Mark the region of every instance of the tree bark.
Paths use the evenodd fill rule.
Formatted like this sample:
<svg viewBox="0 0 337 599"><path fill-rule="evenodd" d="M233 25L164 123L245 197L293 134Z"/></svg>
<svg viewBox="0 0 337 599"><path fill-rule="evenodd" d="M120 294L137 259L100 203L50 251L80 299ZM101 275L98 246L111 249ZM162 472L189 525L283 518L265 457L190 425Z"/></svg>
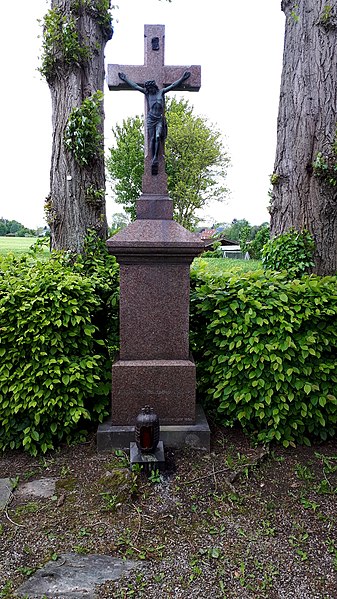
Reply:
<svg viewBox="0 0 337 599"><path fill-rule="evenodd" d="M292 228L299 230L307 228L313 236L316 244L315 261L315 272L321 275L334 274L337 270L337 188L328 184L324 179L316 176L313 168L313 164L318 153L330 156L336 139L337 83L337 23L335 2L328 3L324 0L282 0L282 9L286 16L285 40L278 121L277 145L275 165L272 178L273 188L271 206L271 235L280 234Z"/></svg>
<svg viewBox="0 0 337 599"><path fill-rule="evenodd" d="M95 0L51 0L51 11L56 11L65 19L65 23L74 22L79 42L87 51L87 55L78 60L71 60L66 53L67 49L59 43L50 48L54 60L53 67L46 75L52 98L52 119L53 131L50 182L50 194L46 201L46 213L51 232L51 249L62 249L78 253L82 251L85 235L89 229L94 229L101 238L107 238L107 225L105 207L105 183L103 126L104 120L103 101L101 107L101 123L99 127L101 139L94 157L84 166L78 163L71 151L67 150L64 144L64 134L71 111L98 90L103 90L104 78L104 50L106 43L112 36L111 24L103 22L98 9L104 4ZM97 193L94 198L87 191L101 190L101 196Z"/></svg>

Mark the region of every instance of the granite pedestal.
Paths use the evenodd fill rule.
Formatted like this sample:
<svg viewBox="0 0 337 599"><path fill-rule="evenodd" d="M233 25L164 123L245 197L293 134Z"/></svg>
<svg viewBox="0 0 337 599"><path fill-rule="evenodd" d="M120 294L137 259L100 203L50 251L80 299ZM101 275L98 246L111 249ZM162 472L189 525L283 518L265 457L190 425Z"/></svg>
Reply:
<svg viewBox="0 0 337 599"><path fill-rule="evenodd" d="M107 242L109 251L115 255L120 265L120 353L112 368L112 396L111 419L99 427L97 438L98 451L105 451L111 448L128 449L130 442L134 440L134 426L137 415L142 407L147 404L153 407L159 418L161 426L161 440L167 445L174 447L190 445L209 451L210 437L208 424L200 407L196 414L195 394L196 382L195 365L189 349L189 296L190 264L195 256L204 248L199 238L172 220L172 206L168 213L169 197L154 197L141 206L142 216ZM156 218L150 218L155 210Z"/></svg>

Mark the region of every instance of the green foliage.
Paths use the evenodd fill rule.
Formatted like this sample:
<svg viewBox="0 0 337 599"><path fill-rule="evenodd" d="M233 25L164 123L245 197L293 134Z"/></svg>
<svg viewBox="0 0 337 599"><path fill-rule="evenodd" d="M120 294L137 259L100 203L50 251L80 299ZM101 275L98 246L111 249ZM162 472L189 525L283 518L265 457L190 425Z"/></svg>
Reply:
<svg viewBox="0 0 337 599"><path fill-rule="evenodd" d="M102 117L101 110L101 104L103 100L103 93L99 90L93 94L82 102L81 106L75 108L71 111L65 131L64 138L64 143L67 150L72 152L79 165L84 166L88 165L98 156L102 155L103 151Z"/></svg>
<svg viewBox="0 0 337 599"><path fill-rule="evenodd" d="M43 34L42 51L40 72L50 83L64 67L75 68L83 66L92 55L95 50L95 47L90 48L88 39L84 39L80 32L80 16L85 13L91 16L101 28L105 39L107 40L111 38L113 33L111 10L117 8L115 5L110 6L110 0L73 0L70 6L70 10L65 14L60 7L50 9L42 20Z"/></svg>
<svg viewBox="0 0 337 599"><path fill-rule="evenodd" d="M91 51L85 44L81 43L75 17L71 15L63 15L60 9L56 8L48 11L44 17L42 24L43 26L43 35L42 52L40 72L50 82L57 74L58 67L71 66L79 66L90 57Z"/></svg>
<svg viewBox="0 0 337 599"><path fill-rule="evenodd" d="M279 183L280 179L280 175L277 173L273 173L270 177L270 181L272 185L277 185Z"/></svg>
<svg viewBox="0 0 337 599"><path fill-rule="evenodd" d="M191 335L192 347L197 364L200 398L205 397L206 407L217 410L221 422L229 427L238 423L259 442L266 443L276 440L286 447L295 443L309 443L314 436L323 439L335 435L337 418L337 310L336 277L303 276L300 280L290 280L285 273L264 274L261 270L250 273L217 277L203 272L193 273L191 300Z"/></svg>
<svg viewBox="0 0 337 599"><path fill-rule="evenodd" d="M105 196L105 189L103 188L98 188L93 185L90 185L86 190L86 202L91 205L97 206L101 206L103 204Z"/></svg>
<svg viewBox="0 0 337 599"><path fill-rule="evenodd" d="M239 242L242 234L242 231L246 229L246 227L250 227L249 222L245 219L233 219L232 223L217 223L217 227L221 226L221 230L220 237L223 236L227 239L234 242Z"/></svg>
<svg viewBox="0 0 337 599"><path fill-rule="evenodd" d="M337 183L337 152L336 141L333 150L329 153L322 154L322 152L318 152L318 153L313 164L313 171L315 176L332 187L336 187Z"/></svg>
<svg viewBox="0 0 337 599"><path fill-rule="evenodd" d="M0 349L0 449L23 448L32 455L51 449L61 442L79 439L85 421L98 422L107 414L111 373L107 339L114 350L116 342L117 304L117 269L114 259L104 254L99 242L93 237L87 241L86 252L72 264L72 257L64 254L52 254L49 259L32 253L18 258L13 255L0 259L0 326L1 330ZM108 316L112 317L108 329L106 324Z"/></svg>
<svg viewBox="0 0 337 599"><path fill-rule="evenodd" d="M249 251L249 243L251 235L251 227L248 225L242 228L239 238L241 252L244 254L248 251Z"/></svg>
<svg viewBox="0 0 337 599"><path fill-rule="evenodd" d="M127 214L123 213L114 213L112 216L111 222L111 226L109 228L109 234L110 236L115 234L121 229L126 227L130 222L129 216Z"/></svg>
<svg viewBox="0 0 337 599"><path fill-rule="evenodd" d="M337 24L336 13L336 9L329 3L324 6L319 18L319 23L327 30L331 29L335 29Z"/></svg>
<svg viewBox="0 0 337 599"><path fill-rule="evenodd" d="M205 251L202 255L205 259L207 257L214 258L222 258L221 242L220 241L216 241L211 245L212 249L210 250Z"/></svg>
<svg viewBox="0 0 337 599"><path fill-rule="evenodd" d="M11 220L0 218L0 236L14 236L18 237L33 236L37 233L31 229L26 228L22 224L15 220Z"/></svg>
<svg viewBox="0 0 337 599"><path fill-rule="evenodd" d="M136 217L136 201L141 194L144 159L144 147L143 120L138 116L132 118L130 117L123 121L122 125L117 124L112 130L117 144L109 150L109 156L107 160L107 169L114 185L115 199L117 203L122 204L126 213L130 214L133 221Z"/></svg>
<svg viewBox="0 0 337 599"><path fill-rule="evenodd" d="M268 224L262 224L258 229L255 235L248 245L247 249L251 258L256 260L261 259L262 255L262 251L264 246L270 239L270 229Z"/></svg>
<svg viewBox="0 0 337 599"><path fill-rule="evenodd" d="M291 276L296 277L308 272L311 267L314 266L313 257L315 246L313 239L310 233L306 229L300 232L290 228L288 232L278 235L266 243L262 250L262 261L265 269L280 271L287 271Z"/></svg>
<svg viewBox="0 0 337 599"><path fill-rule="evenodd" d="M106 36L109 40L111 37L113 32L111 10L118 7L115 5L111 6L110 0L73 0L71 5L71 9L73 13L79 15L83 12L86 12L92 16L96 21L102 27L106 34Z"/></svg>
<svg viewBox="0 0 337 599"><path fill-rule="evenodd" d="M224 184L229 162L229 158L223 146L221 132L217 129L204 118L193 114L193 109L186 100L177 101L174 97L167 102L167 110L166 115L168 127L168 138L165 148L169 195L174 201L174 219L188 229L193 229L197 222L195 211L202 208L210 200L222 201L228 192Z"/></svg>
<svg viewBox="0 0 337 599"><path fill-rule="evenodd" d="M240 243L240 248L243 253L249 252L250 257L257 260L261 258L261 252L264 245L270 238L269 228L269 224L265 222L258 226L253 226L245 219L233 219L232 223L220 223L215 226L221 228L221 233L217 233L219 238L224 237L229 240Z"/></svg>
<svg viewBox="0 0 337 599"><path fill-rule="evenodd" d="M294 23L296 24L299 22L300 16L298 12L299 7L298 4L295 4L294 7L291 12L290 15Z"/></svg>
<svg viewBox="0 0 337 599"><path fill-rule="evenodd" d="M228 190L223 185L229 160L221 140L221 133L208 123L206 119L194 115L192 107L186 101L167 100L166 116L168 127L168 135L165 146L166 162L166 169L168 176L168 192L174 203L174 219L187 228L193 228L197 222L195 211L205 205L209 199L223 200ZM117 125L113 130L116 144L110 151L110 155L107 161L107 167L114 184L117 203L122 203L125 210L135 219L135 203L141 192L144 157L143 119L137 117L124 120L122 126Z"/></svg>

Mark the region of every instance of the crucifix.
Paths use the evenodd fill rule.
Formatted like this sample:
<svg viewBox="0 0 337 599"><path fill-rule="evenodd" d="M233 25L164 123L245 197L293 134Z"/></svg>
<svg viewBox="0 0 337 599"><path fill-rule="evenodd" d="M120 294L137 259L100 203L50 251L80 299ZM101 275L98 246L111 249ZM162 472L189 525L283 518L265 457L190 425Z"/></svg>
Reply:
<svg viewBox="0 0 337 599"><path fill-rule="evenodd" d="M108 65L107 83L110 90L136 90L142 92L145 96L145 154L143 184L142 189L144 194L167 194L167 177L165 172L164 143L166 135L166 129L164 95L171 90L184 91L199 91L201 82L201 67L196 65L184 66L173 66L165 65L165 25L144 25L144 65Z"/></svg>
<svg viewBox="0 0 337 599"><path fill-rule="evenodd" d="M209 450L210 444L210 430L201 408L196 408L196 370L189 346L189 325L190 265L193 259L202 252L204 245L197 235L188 231L173 219L173 200L168 197L164 155L165 124L164 103L165 94L172 90L198 91L200 87L201 66L165 66L164 55L164 25L145 25L145 56L143 65L108 65L107 79L110 90L135 90L145 95L145 155L142 193L136 204L137 219L107 241L108 251L116 257L120 267L120 349L112 368L111 419L99 427L97 442L99 451L114 448L129 449L134 439L134 424L142 407L152 405L161 422L161 440L169 446L179 447L186 444Z"/></svg>

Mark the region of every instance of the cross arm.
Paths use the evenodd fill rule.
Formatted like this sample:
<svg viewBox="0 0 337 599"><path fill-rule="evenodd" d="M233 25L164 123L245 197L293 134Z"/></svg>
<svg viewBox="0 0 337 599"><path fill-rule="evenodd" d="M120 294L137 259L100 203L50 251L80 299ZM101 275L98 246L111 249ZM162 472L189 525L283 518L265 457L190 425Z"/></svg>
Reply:
<svg viewBox="0 0 337 599"><path fill-rule="evenodd" d="M154 79L159 87L166 87L172 84L172 82L179 80L185 71L191 72L190 77L175 88L178 91L199 91L201 83L201 68L199 65L181 66L171 66L167 65L158 70L154 69L146 65L131 65L109 64L107 67L107 81L109 89L113 91L124 90L130 90L129 85L118 77L118 72L124 72L129 80L134 81L137 85L144 86L145 81Z"/></svg>
<svg viewBox="0 0 337 599"><path fill-rule="evenodd" d="M143 65L129 65L109 64L107 67L107 81L109 89L113 91L126 90L130 90L130 86L126 81L122 81L119 77L118 73L122 72L126 74L127 78L131 80L140 86L143 86L145 82L149 77L147 75L148 68Z"/></svg>

